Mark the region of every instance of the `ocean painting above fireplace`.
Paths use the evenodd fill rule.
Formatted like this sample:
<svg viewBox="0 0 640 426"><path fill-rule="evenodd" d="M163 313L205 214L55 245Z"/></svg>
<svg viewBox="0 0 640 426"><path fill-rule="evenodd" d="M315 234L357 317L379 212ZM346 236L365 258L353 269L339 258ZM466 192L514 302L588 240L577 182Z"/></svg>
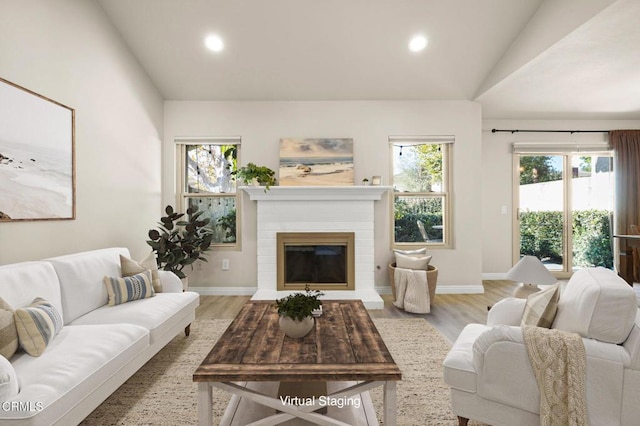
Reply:
<svg viewBox="0 0 640 426"><path fill-rule="evenodd" d="M303 289L308 285L310 289L325 290L353 290L355 286L354 259L354 233L326 233L277 233L277 260L278 290L296 290Z"/></svg>
<svg viewBox="0 0 640 426"><path fill-rule="evenodd" d="M307 138L303 139L293 138L280 139L280 153L279 184L283 186L315 186L320 185L331 186L354 185L353 163L353 140L349 138Z"/></svg>

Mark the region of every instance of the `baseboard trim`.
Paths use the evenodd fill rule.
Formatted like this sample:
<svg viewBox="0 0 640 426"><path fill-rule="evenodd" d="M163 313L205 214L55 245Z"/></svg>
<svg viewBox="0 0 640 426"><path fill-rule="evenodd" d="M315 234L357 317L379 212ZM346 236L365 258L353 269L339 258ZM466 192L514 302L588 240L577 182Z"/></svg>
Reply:
<svg viewBox="0 0 640 426"><path fill-rule="evenodd" d="M508 279L506 277L507 273L506 272L504 273L482 273L481 278L482 276L482 280L504 280Z"/></svg>
<svg viewBox="0 0 640 426"><path fill-rule="evenodd" d="M256 291L257 291L257 287L189 287L189 291L195 292L201 295L224 296L253 296Z"/></svg>
<svg viewBox="0 0 640 426"><path fill-rule="evenodd" d="M189 291L192 291L204 296L252 296L257 292L257 287L189 287ZM484 294L484 287L481 285L441 285L436 288L436 294ZM391 286L380 286L375 288L375 291L381 295L392 295Z"/></svg>

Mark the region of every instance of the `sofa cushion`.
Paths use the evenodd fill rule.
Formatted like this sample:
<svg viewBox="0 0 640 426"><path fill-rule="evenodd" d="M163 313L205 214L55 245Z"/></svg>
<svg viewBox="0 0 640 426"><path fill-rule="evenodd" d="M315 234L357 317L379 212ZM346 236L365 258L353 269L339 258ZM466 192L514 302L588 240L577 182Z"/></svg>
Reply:
<svg viewBox="0 0 640 426"><path fill-rule="evenodd" d="M152 283L154 292L162 292L162 284L158 273L158 269L154 253L152 250L148 256L140 261L133 260L121 255L119 256L121 265L122 276L126 277L135 275L150 269L152 276Z"/></svg>
<svg viewBox="0 0 640 426"><path fill-rule="evenodd" d="M53 305L49 302L41 298L35 298L31 306L17 309L15 315L16 326L20 345L29 355L36 357L42 354L49 344L62 328L62 317Z"/></svg>
<svg viewBox="0 0 640 426"><path fill-rule="evenodd" d="M560 297L557 314L552 328L577 333L584 337L617 344L624 342L632 329L637 311L636 298L632 288L612 271L604 268L585 268L574 273Z"/></svg>
<svg viewBox="0 0 640 426"><path fill-rule="evenodd" d="M16 326L14 316L14 311L8 303L0 296L0 355L7 359L10 359L16 351L18 347L18 339Z"/></svg>
<svg viewBox="0 0 640 426"><path fill-rule="evenodd" d="M61 298L60 284L56 272L50 263L42 261L35 261L33 262L25 262L0 266L0 293L4 299L14 310L21 307L29 306L36 297L41 297L52 303L61 314L63 309Z"/></svg>
<svg viewBox="0 0 640 426"><path fill-rule="evenodd" d="M20 393L11 400L33 410L17 411L0 411L0 425L7 419L21 419L37 417L28 423L39 425L56 424L61 415L74 407L84 399L124 370L141 355L149 345L149 333L144 328L129 324L112 324L108 325L76 326L65 326L51 344L43 356L35 358L23 353L17 353L12 361L13 366L20 381ZM39 404L34 410L34 404Z"/></svg>
<svg viewBox="0 0 640 426"><path fill-rule="evenodd" d="M64 324L68 324L75 319L99 307L106 305L108 301L107 291L103 281L104 276L121 277L119 255L131 257L127 248L110 248L100 250L90 251L47 259L53 266L59 278L62 298Z"/></svg>
<svg viewBox="0 0 640 426"><path fill-rule="evenodd" d="M544 290L532 294L527 298L521 321L521 326L533 326L547 328L551 327L557 312L557 308L560 292L559 283Z"/></svg>
<svg viewBox="0 0 640 426"><path fill-rule="evenodd" d="M6 401L18 394L19 390L19 386L17 376L14 368L12 364L4 357L0 355L0 402Z"/></svg>
<svg viewBox="0 0 640 426"><path fill-rule="evenodd" d="M150 339L151 345L178 321L192 313L199 302L199 294L192 292L185 292L181 293L158 293L154 297L113 306L103 306L75 320L71 325L108 324L126 323L138 325L150 331Z"/></svg>
<svg viewBox="0 0 640 426"><path fill-rule="evenodd" d="M117 277L104 277L104 282L107 289L108 297L108 305L113 306L136 300L148 298L154 296L154 292L152 284L152 275L150 270L146 270L141 273L131 276L121 278Z"/></svg>

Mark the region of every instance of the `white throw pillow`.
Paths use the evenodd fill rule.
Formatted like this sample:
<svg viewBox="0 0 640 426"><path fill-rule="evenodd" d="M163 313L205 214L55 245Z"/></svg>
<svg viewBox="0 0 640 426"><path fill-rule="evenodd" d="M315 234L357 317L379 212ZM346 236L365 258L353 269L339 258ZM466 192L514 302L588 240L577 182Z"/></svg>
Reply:
<svg viewBox="0 0 640 426"><path fill-rule="evenodd" d="M521 326L534 326L546 328L551 328L557 312L558 302L560 294L560 290L559 283L549 288L532 294L527 299L521 321Z"/></svg>
<svg viewBox="0 0 640 426"><path fill-rule="evenodd" d="M136 261L120 255L120 259L122 274L123 277L128 277L142 273L146 270L150 270L152 275L152 285L155 292L162 292L162 283L159 277L157 265L154 252L152 250L148 256L140 261Z"/></svg>
<svg viewBox="0 0 640 426"><path fill-rule="evenodd" d="M396 253L396 268L419 270L427 270L432 256L410 256Z"/></svg>
<svg viewBox="0 0 640 426"><path fill-rule="evenodd" d="M412 250L406 250L394 249L393 251L397 254L409 255L426 254L426 247L424 247L424 248Z"/></svg>
<svg viewBox="0 0 640 426"><path fill-rule="evenodd" d="M15 396L19 393L19 386L17 376L15 371L11 363L4 357L0 355L0 401L4 402Z"/></svg>

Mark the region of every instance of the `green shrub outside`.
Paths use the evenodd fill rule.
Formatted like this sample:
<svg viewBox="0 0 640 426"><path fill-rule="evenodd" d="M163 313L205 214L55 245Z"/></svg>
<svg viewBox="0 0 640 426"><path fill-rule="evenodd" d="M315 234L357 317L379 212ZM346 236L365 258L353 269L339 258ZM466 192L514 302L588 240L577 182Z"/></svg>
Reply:
<svg viewBox="0 0 640 426"><path fill-rule="evenodd" d="M611 213L604 210L583 210L573 212L573 256L575 266L584 267L600 266L613 269L613 257L611 231ZM543 260L561 263L562 259L562 213L557 211L522 212L520 220L520 254L525 255L531 255ZM417 225L418 220L424 222L429 238L435 240L442 239L442 231L431 227L442 224L442 213L432 211L440 207L427 202L421 203L420 207L410 206L402 199L396 199L395 225L394 229L396 242L422 242L423 240Z"/></svg>
<svg viewBox="0 0 640 426"><path fill-rule="evenodd" d="M610 228L611 219L610 212L602 210L583 210L573 212L573 254L575 266L583 267L600 266L612 269L613 265L612 242ZM524 255L532 255L544 260L558 262L562 261L562 213L557 211L542 211L521 213L520 222L521 243L520 253Z"/></svg>
<svg viewBox="0 0 640 426"><path fill-rule="evenodd" d="M394 229L396 242L422 242L424 241L417 225L418 220L423 222L429 238L435 240L442 239L442 229L431 229L436 225L442 225L442 203L440 198L434 198L418 199L414 200L410 198L396 198L395 203L395 218Z"/></svg>

